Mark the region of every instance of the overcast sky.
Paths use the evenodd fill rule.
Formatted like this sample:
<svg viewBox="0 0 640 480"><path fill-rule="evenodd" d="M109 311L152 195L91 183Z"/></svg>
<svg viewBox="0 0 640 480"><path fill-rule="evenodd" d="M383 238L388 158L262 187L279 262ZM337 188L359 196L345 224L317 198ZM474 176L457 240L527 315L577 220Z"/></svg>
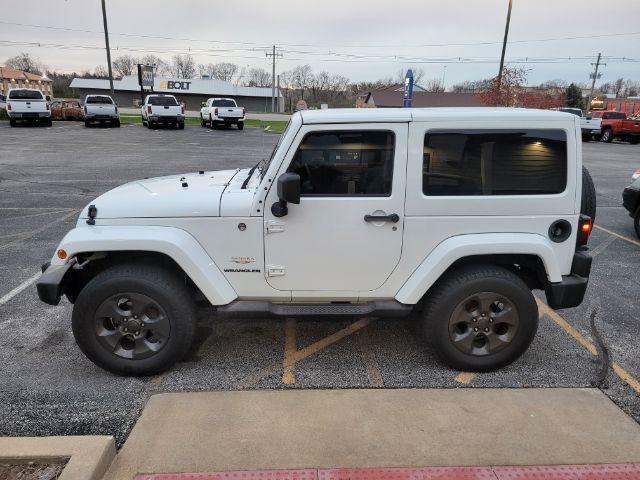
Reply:
<svg viewBox="0 0 640 480"><path fill-rule="evenodd" d="M508 0L407 0L403 1L325 0L220 1L216 0L106 0L113 58L123 53L143 54L155 49L162 58L190 50L198 63L230 61L242 66L271 68L264 49L275 42L284 57L278 60L278 71L288 70L299 64L309 63L315 71L324 70L345 75L354 80L372 80L393 75L402 68L412 66L424 68L427 78L441 78L445 73L447 87L457 82L494 76L497 72ZM605 60L602 82L622 77L640 80L640 0L614 0L614 9L594 0L514 0L507 60L564 57L560 63L536 63L528 60L529 84L559 78L569 81L585 82L599 51L606 57L633 58L638 61ZM107 64L104 49L78 48L104 46L100 0L1 0L0 21L90 31L82 32L0 24L0 41L38 42L76 47L60 48L0 44L0 63L20 51L26 51L38 57L53 70L78 71ZM594 35L588 38L523 42L533 40ZM455 63L458 57L492 63ZM122 34L170 37L173 39L155 39ZM567 56L581 59L567 61ZM441 63L447 59L454 63Z"/></svg>

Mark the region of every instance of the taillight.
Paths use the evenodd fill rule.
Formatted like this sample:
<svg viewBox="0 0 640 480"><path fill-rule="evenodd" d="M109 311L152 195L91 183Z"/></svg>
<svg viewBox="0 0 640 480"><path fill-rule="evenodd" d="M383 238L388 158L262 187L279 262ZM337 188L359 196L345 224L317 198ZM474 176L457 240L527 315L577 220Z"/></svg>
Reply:
<svg viewBox="0 0 640 480"><path fill-rule="evenodd" d="M85 105L83 109L85 115L89 114L88 113L87 107Z"/></svg>
<svg viewBox="0 0 640 480"><path fill-rule="evenodd" d="M11 103L7 103L7 109L8 111L12 110L12 106Z"/></svg>
<svg viewBox="0 0 640 480"><path fill-rule="evenodd" d="M46 110L49 111L50 109L50 105L47 101L46 106Z"/></svg>
<svg viewBox="0 0 640 480"><path fill-rule="evenodd" d="M147 111L148 113L152 113L152 107L151 105L147 105Z"/></svg>
<svg viewBox="0 0 640 480"><path fill-rule="evenodd" d="M215 108L214 111L214 115L217 116L218 116L218 108Z"/></svg>
<svg viewBox="0 0 640 480"><path fill-rule="evenodd" d="M577 247L586 246L590 236L593 226L593 221L589 216L581 214L579 220L577 238Z"/></svg>
<svg viewBox="0 0 640 480"><path fill-rule="evenodd" d="M185 111L185 105L183 104L181 104L181 111L184 115Z"/></svg>
<svg viewBox="0 0 640 480"><path fill-rule="evenodd" d="M243 108L242 106L242 115L245 116L245 111L246 111L244 106Z"/></svg>

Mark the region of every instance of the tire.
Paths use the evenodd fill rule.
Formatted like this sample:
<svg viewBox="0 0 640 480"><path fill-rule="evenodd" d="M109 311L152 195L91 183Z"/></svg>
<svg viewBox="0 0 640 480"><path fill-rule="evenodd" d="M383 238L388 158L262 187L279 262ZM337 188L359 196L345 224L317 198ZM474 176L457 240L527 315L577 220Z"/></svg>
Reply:
<svg viewBox="0 0 640 480"><path fill-rule="evenodd" d="M52 119L50 118L48 119L46 119L44 123L45 126L50 127L52 126Z"/></svg>
<svg viewBox="0 0 640 480"><path fill-rule="evenodd" d="M238 130L243 130L244 126L244 122L238 122L237 125Z"/></svg>
<svg viewBox="0 0 640 480"><path fill-rule="evenodd" d="M91 125L89 121L86 120L85 119L84 124L86 128L90 128L90 124Z"/></svg>
<svg viewBox="0 0 640 480"><path fill-rule="evenodd" d="M180 122L178 124L177 123L178 129L182 130L186 127L185 126L184 122Z"/></svg>
<svg viewBox="0 0 640 480"><path fill-rule="evenodd" d="M581 209L581 213L588 216L595 222L597 209L596 190L591 176L587 168L583 166L582 169L582 186Z"/></svg>
<svg viewBox="0 0 640 480"><path fill-rule="evenodd" d="M491 265L460 267L446 276L433 290L425 303L423 325L427 341L441 361L452 368L464 371L492 371L508 365L520 357L527 349L535 336L538 323L538 309L533 295L522 279L507 269ZM468 310L477 307L478 314L474 316ZM468 339L467 346L463 340L454 341L454 335L461 339ZM456 322L462 315L468 322ZM487 338L495 339L493 347ZM515 322L515 326L499 319ZM497 341L511 336L507 342Z"/></svg>
<svg viewBox="0 0 640 480"><path fill-rule="evenodd" d="M148 122L145 120L143 116L141 116L142 121L142 125L146 127L147 125L148 127Z"/></svg>
<svg viewBox="0 0 640 480"><path fill-rule="evenodd" d="M80 349L96 365L117 375L134 376L152 375L164 371L184 356L192 345L196 323L196 311L194 303L183 281L175 275L161 267L143 264L113 266L94 277L80 292L74 305L72 317L73 334ZM133 314L138 308L145 313L134 320ZM163 326L162 332L149 328L149 324ZM151 312L155 313L156 320L145 325L144 321L154 317ZM111 317L97 318L100 310ZM132 307L120 306L130 300ZM141 350L134 353L134 347ZM139 334L134 341L134 333ZM155 345L151 349L146 345ZM113 320L121 325L115 325Z"/></svg>
<svg viewBox="0 0 640 480"><path fill-rule="evenodd" d="M120 119L117 119L113 124L116 128L120 128L121 126L121 124Z"/></svg>
<svg viewBox="0 0 640 480"><path fill-rule="evenodd" d="M640 139L636 138L632 138L634 139L630 139L629 142L632 145L638 145L636 144L640 143Z"/></svg>
<svg viewBox="0 0 640 480"><path fill-rule="evenodd" d="M209 124L209 128L213 130L213 129L217 129L217 125L213 122L211 115L210 117Z"/></svg>
<svg viewBox="0 0 640 480"><path fill-rule="evenodd" d="M201 127L205 128L207 125L207 123L202 116L201 114L201 121L200 123Z"/></svg>
<svg viewBox="0 0 640 480"><path fill-rule="evenodd" d="M640 206L636 211L634 218L634 228L637 236L640 238Z"/></svg>
<svg viewBox="0 0 640 480"><path fill-rule="evenodd" d="M591 140L591 134L584 134L583 132L582 137L582 142L590 142Z"/></svg>
<svg viewBox="0 0 640 480"><path fill-rule="evenodd" d="M10 127L16 127L17 125L17 123L15 119L10 119L9 122L10 123Z"/></svg>
<svg viewBox="0 0 640 480"><path fill-rule="evenodd" d="M602 130L601 141L606 143L610 143L613 141L614 137L613 133L610 128L609 128Z"/></svg>

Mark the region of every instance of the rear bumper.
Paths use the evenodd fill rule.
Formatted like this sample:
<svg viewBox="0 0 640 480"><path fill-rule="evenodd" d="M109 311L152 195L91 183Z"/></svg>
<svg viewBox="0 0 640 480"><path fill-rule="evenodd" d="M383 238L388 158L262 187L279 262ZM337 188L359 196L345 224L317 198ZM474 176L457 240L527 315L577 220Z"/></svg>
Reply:
<svg viewBox="0 0 640 480"><path fill-rule="evenodd" d="M152 115L148 117L148 121L152 122L165 123L184 123L185 116L181 115L176 115L178 116L170 115L165 116L161 115Z"/></svg>
<svg viewBox="0 0 640 480"><path fill-rule="evenodd" d="M13 119L32 120L43 119L47 119L51 117L51 111L43 112L19 112L9 111L8 114L9 118Z"/></svg>
<svg viewBox="0 0 640 480"><path fill-rule="evenodd" d="M592 257L585 252L581 251L575 252L570 275L563 276L561 282L554 283L548 282L545 286L545 292L549 306L554 309L572 308L581 304L583 300L587 287L592 261Z"/></svg>
<svg viewBox="0 0 640 480"><path fill-rule="evenodd" d="M43 272L36 284L38 295L41 301L51 305L57 305L64 291L64 282L65 276L69 269L71 269L75 263L75 259L63 265L59 265L51 266L50 261L42 265L42 270Z"/></svg>
<svg viewBox="0 0 640 480"><path fill-rule="evenodd" d="M230 117L226 118L222 117L215 117L217 118L213 118L213 122L216 123L227 123L229 124L240 123L245 121L245 117Z"/></svg>

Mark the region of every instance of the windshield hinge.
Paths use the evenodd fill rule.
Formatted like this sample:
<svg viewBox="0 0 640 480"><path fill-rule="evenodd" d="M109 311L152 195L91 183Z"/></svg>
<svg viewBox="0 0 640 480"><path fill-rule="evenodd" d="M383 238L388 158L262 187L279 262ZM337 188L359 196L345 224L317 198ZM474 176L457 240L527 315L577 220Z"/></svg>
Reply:
<svg viewBox="0 0 640 480"><path fill-rule="evenodd" d="M271 220L265 222L265 233L269 234L274 233L281 233L285 231L285 224L282 222L275 221Z"/></svg>

